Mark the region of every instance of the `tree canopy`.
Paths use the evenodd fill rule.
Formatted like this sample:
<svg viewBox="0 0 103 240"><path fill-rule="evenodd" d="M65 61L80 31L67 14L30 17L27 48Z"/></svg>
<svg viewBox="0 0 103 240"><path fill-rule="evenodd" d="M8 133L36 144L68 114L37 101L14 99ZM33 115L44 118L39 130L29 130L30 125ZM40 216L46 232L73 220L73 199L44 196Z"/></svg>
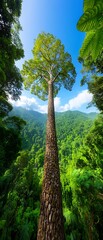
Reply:
<svg viewBox="0 0 103 240"><path fill-rule="evenodd" d="M63 200L63 207L65 226L65 231L66 239L86 240L90 238L90 236L95 240L103 239L103 233L102 229L103 221L102 215L103 215L103 142L103 117L101 114L93 125L94 114L87 114L76 111L68 111L68 112L56 114L56 120L58 141L59 157L60 161L61 177ZM0 235L2 240L7 240L16 238L17 240L21 237L25 239L36 240L37 224L40 208L39 195L40 197L43 169L44 149L45 141L44 136L46 120L45 115L32 111L25 110L20 108L13 109L12 115L22 116L27 122L27 123L21 132L18 128L18 132L22 134L23 145L22 146L23 150L16 159L11 159L12 164L6 165L5 163L6 171L4 171L1 165L1 171L5 173L0 177L0 187L1 195L0 204L1 208L0 217ZM6 155L8 160L9 154L15 149L13 144L17 138L15 135L14 138L9 138L9 153ZM7 143L3 142L3 148ZM7 135L7 141L9 136Z"/></svg>
<svg viewBox="0 0 103 240"><path fill-rule="evenodd" d="M22 85L22 77L15 65L15 60L19 59L23 55L23 51L19 36L20 25L18 19L21 12L21 0L0 0L0 96L0 132L1 136L0 149L0 194L0 232L1 240L19 239L32 240L37 239L37 225L40 208L39 196L40 196L42 180L45 137L44 139L46 116L39 113L16 108L12 114L8 117L9 112L12 110L12 106L8 102L9 93L15 100L19 97ZM61 176L65 230L65 235L68 240L74 239L78 240L82 239L84 240L91 239L98 240L103 239L103 233L102 229L103 223L103 117L101 113L93 125L94 114L87 114L74 111L70 111L65 113L56 113L56 119L57 131ZM51 34L41 33L34 42L33 57L31 60L25 62L22 72L24 77L24 81L26 88L30 87L32 92L41 98L46 100L48 93L48 85L51 81L54 86L54 95L55 97L62 85L67 89L71 90L73 84L76 76L75 69L71 61L71 56L65 50L63 44ZM83 72L88 74L82 80L88 84L89 91L93 93L93 101L99 109L103 111L103 78L101 75L103 72L103 49L98 52L98 57L94 52L92 55L92 49L96 44L90 45L90 50L89 52L89 41L88 46L87 54L80 59L83 65ZM92 31L95 32L95 37L98 30L98 23L102 32L103 26L103 15L100 16L102 5L101 0L84 0L84 10L87 22L87 11L88 15L89 24L82 28L87 32L87 27L89 26L88 34ZM92 23L96 10L98 14L98 22ZM26 126L24 121L16 116L23 117L27 122ZM92 20L90 20L89 11L92 11ZM89 27L97 26L92 30ZM24 129L21 128L25 125Z"/></svg>
<svg viewBox="0 0 103 240"><path fill-rule="evenodd" d="M18 99L20 94L21 94L22 84L22 78L19 70L16 66L14 61L18 60L25 55L23 50L21 41L19 36L19 32L21 28L19 21L20 13L21 15L21 10L22 0L1 0L0 3L0 123L1 137L2 141L0 144L0 158L1 160L0 165L0 169L2 165L2 169L1 174L9 166L16 157L21 146L20 133L21 126L24 124L24 121L18 118L12 118L8 117L9 113L12 109L11 105L8 101L9 96L10 94L13 99Z"/></svg>
<svg viewBox="0 0 103 240"><path fill-rule="evenodd" d="M54 96L56 96L62 85L67 89L71 90L72 87L75 80L75 78L76 74L75 69L72 63L71 57L69 53L65 52L64 46L59 39L56 39L52 34L42 32L44 33L39 34L37 38L34 42L34 46L32 51L33 55L33 58L27 61L23 64L23 69L21 73L22 73L24 80L24 84L26 88L31 88L31 92L33 93L42 99L45 100L47 99L48 91L48 84L51 80L52 81L54 85Z"/></svg>
<svg viewBox="0 0 103 240"><path fill-rule="evenodd" d="M20 59L20 58L24 56L23 47L22 49L22 44L19 37L19 32L21 29L20 22L19 24L19 19L21 12L21 8L22 0L11 1L7 0L5 1L1 0L0 3L0 77L0 94L4 97L8 98L8 94L12 94L10 95L15 99L16 97L17 99L20 94L20 90L22 87L22 79L19 70L15 65L15 61Z"/></svg>

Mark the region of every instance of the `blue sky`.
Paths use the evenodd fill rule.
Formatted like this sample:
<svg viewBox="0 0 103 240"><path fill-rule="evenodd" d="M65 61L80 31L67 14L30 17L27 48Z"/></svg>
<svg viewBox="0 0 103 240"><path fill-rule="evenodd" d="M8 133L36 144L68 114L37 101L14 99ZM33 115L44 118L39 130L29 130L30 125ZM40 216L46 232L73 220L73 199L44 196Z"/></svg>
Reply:
<svg viewBox="0 0 103 240"><path fill-rule="evenodd" d="M25 60L32 58L32 53L31 51L33 47L34 39L36 39L39 33L44 32L42 31L51 33L61 40L61 41L65 46L65 50L71 54L73 63L76 69L77 75L76 81L71 92L61 88L61 90L55 99L55 111L77 110L87 112L95 111L94 106L88 109L86 108L87 104L91 101L92 95L87 92L86 86L80 88L81 73L80 73L82 66L78 63L79 50L82 44L84 37L84 33L79 32L76 28L77 21L83 12L83 0L33 0L29 1L27 0L23 0L22 9L22 13L20 18L20 22L23 30L21 31L20 35L24 50L25 54L25 58L20 60L15 64L22 70L22 65ZM30 92L24 90L21 97L17 102L11 101L15 105L24 107L28 109L33 109L37 111L43 112L47 112L47 102L42 101L35 96L30 94Z"/></svg>

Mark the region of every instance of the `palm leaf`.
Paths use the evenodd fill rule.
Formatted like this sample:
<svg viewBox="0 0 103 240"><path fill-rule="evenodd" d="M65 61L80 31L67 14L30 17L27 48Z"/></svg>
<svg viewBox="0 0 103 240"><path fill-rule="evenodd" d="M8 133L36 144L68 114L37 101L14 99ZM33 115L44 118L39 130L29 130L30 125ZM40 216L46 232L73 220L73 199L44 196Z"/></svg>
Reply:
<svg viewBox="0 0 103 240"><path fill-rule="evenodd" d="M86 32L91 30L95 30L96 28L100 28L102 26L103 28L103 2L101 3L99 2L98 4L94 6L95 7L91 9L91 8L87 10L89 11L84 12L84 13L80 18L77 24L77 28L78 30Z"/></svg>
<svg viewBox="0 0 103 240"><path fill-rule="evenodd" d="M80 57L85 58L89 56L87 55L91 55L93 57L94 61L102 51L103 49L103 35L101 29L97 30L95 33L95 31L91 31L87 33L81 48L80 51Z"/></svg>
<svg viewBox="0 0 103 240"><path fill-rule="evenodd" d="M84 0L83 6L84 12L88 10L89 8L93 8L94 5L96 0Z"/></svg>
<svg viewBox="0 0 103 240"><path fill-rule="evenodd" d="M97 5L98 2L101 2L101 0L84 0L84 2L83 6L84 12L91 8L92 8L96 5Z"/></svg>
<svg viewBox="0 0 103 240"><path fill-rule="evenodd" d="M88 33L87 33L81 48L80 51L80 57L84 58L88 56L88 55L91 51L93 46L93 41L95 34L95 33L96 32L92 31Z"/></svg>
<svg viewBox="0 0 103 240"><path fill-rule="evenodd" d="M103 31L100 30L102 29L98 29L96 32L95 36L94 37L93 44L94 42L93 46L94 46L92 50L91 54L94 60L95 59L101 54L101 53L103 49Z"/></svg>

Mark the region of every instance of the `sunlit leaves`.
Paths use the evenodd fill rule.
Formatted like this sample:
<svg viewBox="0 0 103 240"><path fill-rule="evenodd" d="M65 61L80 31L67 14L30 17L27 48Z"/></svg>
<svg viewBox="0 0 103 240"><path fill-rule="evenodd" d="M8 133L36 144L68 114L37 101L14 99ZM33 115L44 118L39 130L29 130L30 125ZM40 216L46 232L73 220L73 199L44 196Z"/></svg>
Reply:
<svg viewBox="0 0 103 240"><path fill-rule="evenodd" d="M84 10L85 11L86 11L90 8L94 8L92 7L96 4L97 0L90 0L92 1L88 0L84 0L83 6ZM100 1L101 1L102 0L100 0Z"/></svg>
<svg viewBox="0 0 103 240"><path fill-rule="evenodd" d="M86 32L92 30L98 30L95 28L99 28L98 29L102 27L103 27L103 18L102 14L103 10L103 3L100 3L99 1L99 3L90 8L89 3L88 4L89 7L84 13L79 20L77 24L77 26L78 30ZM101 30L102 32L102 29Z"/></svg>
<svg viewBox="0 0 103 240"><path fill-rule="evenodd" d="M85 38L81 49L80 50L80 55L83 59L85 56L85 58L89 56L90 53L90 51L93 58L94 59L96 59L101 52L103 40L103 35L101 31L101 30L96 31L98 32L92 31L91 31L87 33ZM93 48L93 52L92 50Z"/></svg>
<svg viewBox="0 0 103 240"><path fill-rule="evenodd" d="M80 50L80 56L84 58L85 59L86 57L91 55L93 60L97 60L96 59L102 51L103 49L103 11L103 2L102 4L101 0L95 1L96 0L87 1L89 0L84 0L84 13L80 18L77 24L77 26L78 30L86 32L86 36L84 40L83 44Z"/></svg>
<svg viewBox="0 0 103 240"><path fill-rule="evenodd" d="M40 33L34 43L34 46L32 51L33 55L33 58L25 62L23 66L23 70L21 72L23 76L24 82L24 84L26 88L30 88L32 93L33 93L43 100L47 100L48 90L48 82L50 81L54 82L54 95L55 97L63 84L66 89L72 90L71 89L75 80L75 78L76 74L75 69L71 61L71 57L69 53L65 52L64 46L61 42L61 41L51 34L47 33Z"/></svg>

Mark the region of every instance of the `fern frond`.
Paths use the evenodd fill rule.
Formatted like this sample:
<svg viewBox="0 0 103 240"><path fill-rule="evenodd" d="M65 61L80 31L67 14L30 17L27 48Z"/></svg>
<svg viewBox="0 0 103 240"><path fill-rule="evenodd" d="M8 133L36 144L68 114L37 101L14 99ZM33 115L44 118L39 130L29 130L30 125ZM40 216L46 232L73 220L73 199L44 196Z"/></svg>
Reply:
<svg viewBox="0 0 103 240"><path fill-rule="evenodd" d="M99 56L103 49L103 35L101 30L100 29L96 31L91 31L87 33L81 48L80 51L80 57L85 58L89 55L91 55L95 61L98 56Z"/></svg>
<svg viewBox="0 0 103 240"><path fill-rule="evenodd" d="M101 4L101 0L84 0L83 6L84 12L91 8L92 8L98 4L100 2Z"/></svg>
<svg viewBox="0 0 103 240"><path fill-rule="evenodd" d="M95 34L95 33L96 32L92 31L88 33L87 33L81 48L80 51L80 57L84 58L88 56L88 53L89 55L91 51L93 46L93 42Z"/></svg>
<svg viewBox="0 0 103 240"><path fill-rule="evenodd" d="M93 8L93 7L95 4L96 0L84 0L83 6L84 12L88 10L89 8Z"/></svg>
<svg viewBox="0 0 103 240"><path fill-rule="evenodd" d="M98 3L96 6L95 5L93 9L88 9L88 11L84 12L84 13L79 20L77 24L77 29L81 31L86 32L91 30L95 30L96 28L100 28L102 26L103 28L103 1L102 3Z"/></svg>
<svg viewBox="0 0 103 240"><path fill-rule="evenodd" d="M102 32L100 28L99 30L97 30L93 40L93 48L91 54L94 60L100 55L103 49L103 30Z"/></svg>

